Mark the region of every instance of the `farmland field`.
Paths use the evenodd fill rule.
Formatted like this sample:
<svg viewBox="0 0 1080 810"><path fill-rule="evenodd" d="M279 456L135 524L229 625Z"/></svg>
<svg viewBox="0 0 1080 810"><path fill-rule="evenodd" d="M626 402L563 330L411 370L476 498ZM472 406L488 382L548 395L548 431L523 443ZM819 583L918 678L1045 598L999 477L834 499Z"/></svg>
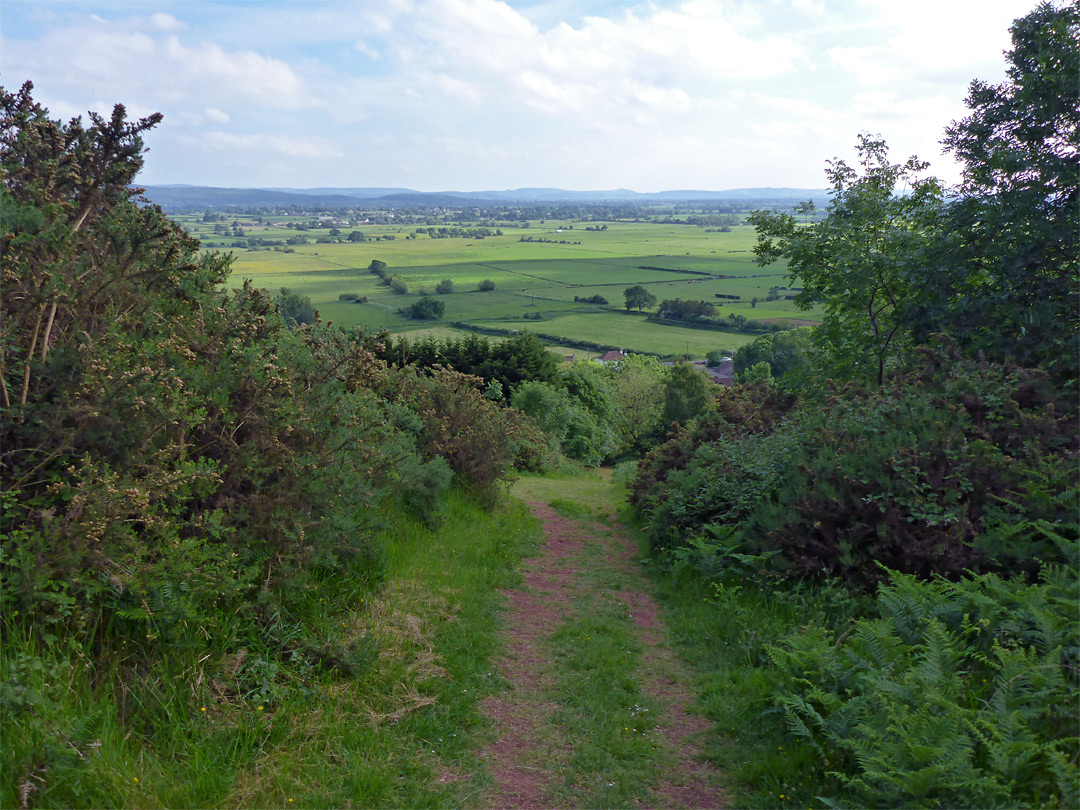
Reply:
<svg viewBox="0 0 1080 810"><path fill-rule="evenodd" d="M176 220L204 242L204 248L233 252L234 260L230 285L238 286L247 280L276 294L282 287L309 297L324 319L346 328L452 336L468 329L529 331L568 341L568 345L597 344L663 355L688 354L698 358L714 348L736 348L757 337L749 332L685 327L673 322L657 323L626 313L624 290L642 284L657 300L678 299L714 302L721 317L735 315L751 320L796 318L819 321L821 312L796 310L784 267L762 268L753 262L754 229L743 224L723 232L690 225L643 221L611 221L588 229L584 222L506 223L487 234L433 238L413 225L337 223L325 216L297 230L296 217L229 214L227 225L204 223L201 216L175 216ZM449 280L454 290L437 296L446 308L440 322L412 320L400 311ZM407 292L399 295L367 268L374 259L386 263L388 272L406 286ZM345 236L355 229L362 233L362 241L347 241ZM492 281L494 290L479 291L479 284ZM600 295L607 303L583 302Z"/></svg>
<svg viewBox="0 0 1080 810"><path fill-rule="evenodd" d="M734 332L690 328L674 325L651 323L636 314L612 313L574 314L554 319L549 322L519 321L507 323L509 328L552 335L571 341L588 341L665 355L688 354L692 357L700 358L710 351L720 349L732 351L754 340L756 336Z"/></svg>

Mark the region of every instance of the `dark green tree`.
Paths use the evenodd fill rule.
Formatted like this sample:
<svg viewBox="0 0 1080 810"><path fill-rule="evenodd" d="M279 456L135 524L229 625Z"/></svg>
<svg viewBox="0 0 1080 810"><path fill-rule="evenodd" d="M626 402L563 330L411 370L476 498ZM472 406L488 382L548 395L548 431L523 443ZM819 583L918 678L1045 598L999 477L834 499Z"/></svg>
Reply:
<svg viewBox="0 0 1080 810"><path fill-rule="evenodd" d="M628 288L624 291L627 312L635 308L640 312L645 308L655 306L657 300L655 296L651 293L642 285L635 285Z"/></svg>
<svg viewBox="0 0 1080 810"><path fill-rule="evenodd" d="M478 284L478 290L483 291L490 291L494 290L496 285L491 279L485 279Z"/></svg>
<svg viewBox="0 0 1080 810"><path fill-rule="evenodd" d="M413 319L424 320L438 320L442 318L445 310L445 305L443 301L426 296L400 311L404 314Z"/></svg>
<svg viewBox="0 0 1080 810"><path fill-rule="evenodd" d="M492 345L490 355L480 366L477 373L488 379L498 379L503 385L505 391L511 391L521 382L531 380L550 382L556 377L558 364L556 357L536 335L526 333Z"/></svg>
<svg viewBox="0 0 1080 810"><path fill-rule="evenodd" d="M1022 363L1049 367L1062 377L1076 379L1080 355L1080 110L1080 7L1071 3L1043 3L1011 27L1013 47L1008 53L1007 81L997 86L974 80L966 102L971 114L949 126L943 144L965 166L960 200L949 209L948 236L939 259L920 280L926 288L925 302L917 311L920 334L948 330L970 351L982 351L994 359L1012 358Z"/></svg>
<svg viewBox="0 0 1080 810"><path fill-rule="evenodd" d="M318 313L312 303L310 297L294 293L288 288L282 287L279 294L276 298L281 314L285 321L294 325L313 325L318 318Z"/></svg>

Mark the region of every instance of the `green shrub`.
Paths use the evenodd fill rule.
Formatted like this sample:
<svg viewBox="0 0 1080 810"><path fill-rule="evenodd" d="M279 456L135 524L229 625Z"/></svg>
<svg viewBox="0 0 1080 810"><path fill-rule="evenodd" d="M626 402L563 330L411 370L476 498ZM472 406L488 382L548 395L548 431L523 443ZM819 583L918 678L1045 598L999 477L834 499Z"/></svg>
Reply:
<svg viewBox="0 0 1080 810"><path fill-rule="evenodd" d="M876 600L880 617L860 619L844 637L835 641L819 633L802 634L773 649L772 658L790 685L780 700L792 734L818 752L818 766L833 779L836 790L828 806L981 807L1074 807L1080 805L1080 723L1078 719L1080 644L1076 614L1076 568L1046 568L1040 584L1022 585L990 575L959 580L923 582L891 571Z"/></svg>
<svg viewBox="0 0 1080 810"><path fill-rule="evenodd" d="M691 430L681 430L642 461L630 500L647 516L654 547L684 544L706 525L730 523L738 528L738 541L751 553L780 552L773 562L789 574L841 577L852 586L872 587L880 576L879 563L907 573L958 576L968 569L1034 575L1043 564L1064 560L1064 545L1076 538L1076 420L1038 372L972 363L929 352L926 362L882 390L848 389L823 401L810 400L778 426L767 418L769 408L747 415L749 401L768 401L766 384L722 393L715 418L706 414Z"/></svg>
<svg viewBox="0 0 1080 810"><path fill-rule="evenodd" d="M516 466L528 469L544 468L548 462L548 443L529 421L514 410L503 408L483 396L481 379L437 366L423 371L407 367L388 377L380 389L383 395L412 412L420 450L426 459L442 458L461 485L485 505L493 504L498 493L498 485L508 477Z"/></svg>
<svg viewBox="0 0 1080 810"><path fill-rule="evenodd" d="M539 427L557 442L566 456L590 466L597 466L615 447L614 436L609 428L577 400L565 391L549 384L537 381L524 383L516 390L511 399L512 407L532 418Z"/></svg>
<svg viewBox="0 0 1080 810"><path fill-rule="evenodd" d="M630 486L630 503L642 514L648 513L653 503L664 497L667 490L665 481L672 472L685 469L698 447L720 441L727 437L737 437L753 433L765 433L774 429L781 418L791 407L792 399L781 394L765 381L754 385L722 388L716 393L715 410L707 411L689 427L678 426L671 431L666 440L643 457L638 466L638 474Z"/></svg>
<svg viewBox="0 0 1080 810"><path fill-rule="evenodd" d="M439 300L425 296L420 299L406 308L399 309L398 312L410 318L421 320L437 320L441 318L445 310L445 303Z"/></svg>

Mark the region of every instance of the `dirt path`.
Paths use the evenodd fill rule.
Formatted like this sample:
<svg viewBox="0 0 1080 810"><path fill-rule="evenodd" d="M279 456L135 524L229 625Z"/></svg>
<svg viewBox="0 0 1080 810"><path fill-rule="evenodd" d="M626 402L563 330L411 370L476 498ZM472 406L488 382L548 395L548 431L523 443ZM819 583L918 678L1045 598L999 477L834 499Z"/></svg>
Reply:
<svg viewBox="0 0 1080 810"><path fill-rule="evenodd" d="M509 608L504 657L496 663L507 688L486 700L484 708L498 735L483 753L496 785L487 800L494 808L526 808L612 806L680 808L723 808L725 800L714 770L700 758L708 721L690 711L693 700L686 672L666 643L666 634L646 581L634 563L635 549L623 526L568 518L545 503L529 502L533 514L543 523L545 539L537 556L524 561L522 587L507 593ZM627 746L614 746L606 759L589 754L587 769L577 755L594 741L581 738L581 727L567 720L566 712L588 714L588 707L567 706L567 655L559 653L575 623L608 611L633 640L624 654L636 653L632 673L641 704L655 707L652 714L640 706L642 729L626 727ZM604 793L615 788L617 780L624 792ZM579 634L573 642L593 641ZM589 670L587 657L580 667Z"/></svg>

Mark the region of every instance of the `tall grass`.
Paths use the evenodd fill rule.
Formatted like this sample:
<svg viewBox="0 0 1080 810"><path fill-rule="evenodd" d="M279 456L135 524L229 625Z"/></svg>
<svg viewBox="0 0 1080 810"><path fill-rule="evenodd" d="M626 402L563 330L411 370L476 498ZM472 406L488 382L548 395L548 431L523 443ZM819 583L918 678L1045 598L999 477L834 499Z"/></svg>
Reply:
<svg viewBox="0 0 1080 810"><path fill-rule="evenodd" d="M396 514L379 540L383 575L380 582L342 575L319 583L297 602L288 627L274 637L293 640L282 648L216 649L211 638L202 649L155 649L153 626L147 626L147 645L139 650L89 651L61 633L28 636L15 615L6 617L0 659L0 765L0 804L5 807L142 806L200 807L271 806L464 806L487 782L475 754L487 730L478 710L479 700L499 684L489 665L495 648L502 589L516 582L516 565L534 538L534 525L515 501L486 513L455 492L432 528Z"/></svg>

